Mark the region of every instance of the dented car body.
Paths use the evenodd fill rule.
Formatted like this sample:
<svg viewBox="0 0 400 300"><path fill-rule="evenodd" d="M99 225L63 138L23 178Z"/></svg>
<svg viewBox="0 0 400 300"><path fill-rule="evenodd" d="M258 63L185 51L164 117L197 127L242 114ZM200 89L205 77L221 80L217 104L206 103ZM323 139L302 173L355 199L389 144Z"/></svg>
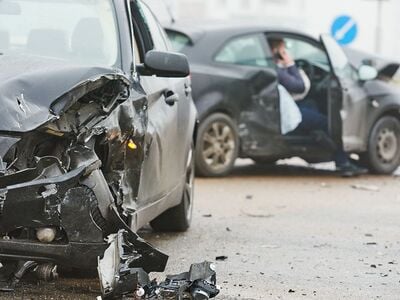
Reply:
<svg viewBox="0 0 400 300"><path fill-rule="evenodd" d="M280 159L299 157L311 163L332 161L338 145L342 145L346 152L356 155L360 158L358 162L372 172L380 174L390 174L400 166L400 88L394 84L392 78L399 68L399 62L376 63L377 70L373 70L371 66L365 59L372 56L356 54L360 63L354 67L354 60L343 52L342 48L329 36L323 35L318 39L295 30L275 26L227 24L212 23L199 27L193 24L177 23L166 27L175 49L187 55L190 60L193 84L193 94L200 121L196 155L196 169L199 174L205 176L225 176L232 170L236 157L251 158L258 164L273 163ZM281 110L278 89L278 80L274 58L268 42L273 38L283 39L296 64L304 70L311 82L311 87L305 101L327 117L329 124L329 136L322 132L302 132L298 130L284 135L281 130L282 117L286 112Z"/></svg>
<svg viewBox="0 0 400 300"><path fill-rule="evenodd" d="M188 63L184 55L169 52L169 46L162 30L151 26L160 26L147 7L139 1L64 1L50 2L43 0L30 1L2 0L0 4L0 97L2 105L0 121L0 259L3 265L12 262L34 262L20 268L20 273L44 263L84 269L95 269L108 246L106 238L122 229L129 232L136 253L131 267L141 267L147 272L164 270L168 256L153 248L134 233L149 221L156 230L186 230L190 224L193 195L193 139L196 123L196 110L191 99ZM27 28L26 39L21 38L21 32L13 32L13 26L34 13L28 10L33 3L37 9L35 19L40 15L40 10L45 4L47 12L55 18L61 11L81 9L64 27L76 26L72 32L61 31L52 36L52 28ZM110 60L96 54L109 45L109 27L115 27L115 51L108 49L105 54L116 54ZM65 34L71 45L68 55L60 52L57 38L59 34ZM164 44L155 43L155 39L164 40ZM41 43L38 47L34 40L38 38Z"/></svg>

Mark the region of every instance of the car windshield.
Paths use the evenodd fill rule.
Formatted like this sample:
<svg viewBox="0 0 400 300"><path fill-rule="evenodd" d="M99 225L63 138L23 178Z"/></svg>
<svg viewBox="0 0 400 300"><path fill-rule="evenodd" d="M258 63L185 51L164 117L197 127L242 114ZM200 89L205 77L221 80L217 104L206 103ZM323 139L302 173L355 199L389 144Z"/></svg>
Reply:
<svg viewBox="0 0 400 300"><path fill-rule="evenodd" d="M4 55L32 55L59 59L79 64L106 66L114 66L117 62L119 50L117 29L115 15L112 0L0 0L0 53Z"/></svg>
<svg viewBox="0 0 400 300"><path fill-rule="evenodd" d="M186 47L191 45L191 41L189 37L185 35L185 34L170 30L166 30L168 36L171 42L173 50L176 51L180 52L181 51Z"/></svg>

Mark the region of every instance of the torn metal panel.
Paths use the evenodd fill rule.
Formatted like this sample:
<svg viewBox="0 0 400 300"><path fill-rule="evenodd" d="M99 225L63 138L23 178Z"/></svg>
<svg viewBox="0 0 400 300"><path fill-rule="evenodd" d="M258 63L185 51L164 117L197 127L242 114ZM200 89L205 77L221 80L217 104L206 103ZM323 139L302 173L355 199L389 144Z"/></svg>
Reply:
<svg viewBox="0 0 400 300"><path fill-rule="evenodd" d="M24 100L43 109L41 115L33 114L27 117L26 127L17 125L17 132L12 133L16 128L11 127L8 131L12 136L0 137L0 152L5 156L2 160L4 176L0 176L0 234L3 238L0 242L0 258L24 261L46 262L83 268L94 268L97 264L96 258L106 250L105 236L124 227L137 254L135 265L147 272L164 270L168 257L152 247L130 230L129 221L129 213L135 211L143 162L146 155L146 134L147 114L146 99L140 89L130 90L130 83L124 75L109 72L91 77L76 84L74 79L71 90L65 92L66 85L58 87L56 83L52 92L57 94L44 94L40 103L33 98ZM32 80L39 75L32 71ZM57 118L43 117L52 114ZM35 118L34 122L29 121L30 117ZM49 101L54 96L57 101ZM96 69L91 72L96 73L100 69ZM32 126L37 126L34 130L30 130Z"/></svg>
<svg viewBox="0 0 400 300"><path fill-rule="evenodd" d="M115 67L97 67L83 64L94 64L89 60L74 62L47 57L52 53L21 52L0 53L0 98L3 105L0 120L0 262L36 263L43 278L52 277L56 264L83 269L94 268L97 264L97 259L107 247L106 237L123 229L136 256L127 258L130 262L129 267L141 268L144 272L163 271L168 257L138 237L132 230L153 220L178 205L187 203L184 191L186 170L184 165L192 144L195 112L188 84L188 64L185 56L146 49L153 45L150 32L145 31L142 41L147 54L143 66L135 66L132 44L133 27L126 15L133 16L140 30L147 22L144 15L139 12L140 2L110 1L113 20L118 23ZM165 173L161 174L159 186L169 188L163 190L149 189L147 185L141 185L143 178L154 181L147 169L162 168ZM142 70L144 76L154 76L156 90L150 92L143 88L144 79L131 72ZM153 114L160 122L153 133L149 112L154 101L160 106ZM171 103L166 96L168 91L173 94L175 89L183 101ZM69 53L73 56L88 50L84 42L83 48ZM163 137L161 143L155 146L154 137ZM89 11L91 25L96 18ZM178 121L182 123L182 129L178 130ZM178 152L174 142L179 140ZM16 269L14 275L23 274ZM160 198L150 198L151 193ZM182 79L169 81L177 76ZM89 36L93 28L87 28Z"/></svg>
<svg viewBox="0 0 400 300"><path fill-rule="evenodd" d="M208 299L216 297L219 293L219 289L216 285L216 278L215 267L212 263L206 262L199 264L193 264L188 272L176 275L167 276L166 280L158 284L154 281L150 281L147 271L140 267L143 263L138 263L141 259L141 254L136 250L135 243L135 237L131 235L128 231L121 230L116 234L108 236L109 245L102 258L99 258L98 269L103 299L120 299L124 296L130 295L137 299L161 299L165 300L170 299Z"/></svg>
<svg viewBox="0 0 400 300"><path fill-rule="evenodd" d="M49 110L53 102L65 94L70 102L79 99L81 94L85 94L84 87L80 95L75 92L70 92L77 86L87 86L83 82L91 82L94 78L98 78L107 74L107 78L118 77L125 77L115 70L107 68L101 68L74 66L69 63L54 59L34 56L0 56L0 94L2 101L2 117L0 121L0 131L25 132L33 130L50 120L54 120L64 107L56 104L52 107L53 111ZM44 89L44 86L52 87Z"/></svg>
<svg viewBox="0 0 400 300"><path fill-rule="evenodd" d="M246 153L250 153L262 147L266 152L265 146L269 146L269 153L275 153L282 150L282 143L271 143L271 139L277 140L276 137L281 132L280 123L279 104L279 94L276 85L276 74L271 70L266 69L264 70L257 70L249 71L246 76L246 80L251 98L246 105L244 109L240 112L238 121L239 133L242 145L242 151Z"/></svg>
<svg viewBox="0 0 400 300"><path fill-rule="evenodd" d="M41 114L25 115L24 126L8 127L7 132L18 131L16 136L0 137L0 150L2 154L2 169L4 176L0 177L0 232L2 236L11 237L14 242L3 240L0 245L1 257L25 258L31 256L41 260L56 261L61 264L68 264L81 253L84 267L95 266L95 258L105 249L104 238L115 226L110 220L111 206L115 204L119 213L123 214L126 207L135 210L134 202L137 197L139 180L146 147L144 142L147 118L144 95L138 92L129 90L129 82L124 75L111 72L96 68L86 70L66 68L56 64L47 71L56 81L58 72L67 72L69 77L61 82L55 82L49 93L30 90L26 90L22 83L35 87L40 74L36 72L40 66L40 61L34 60L25 73L15 73L0 90L0 95L5 98L14 89L14 94L22 88L33 97L24 99L30 105L42 108ZM47 228L56 230L56 237L46 248L38 241L37 232ZM136 149L130 149L126 146L129 142L134 143ZM97 74L82 81L83 75ZM15 68L19 66L25 60L17 60ZM13 109L17 109L11 100L7 102ZM93 260L85 260L89 252ZM48 114L57 116L49 121ZM35 80L35 85L29 85L29 80ZM103 245L95 249L94 244ZM6 119L13 116L8 113Z"/></svg>

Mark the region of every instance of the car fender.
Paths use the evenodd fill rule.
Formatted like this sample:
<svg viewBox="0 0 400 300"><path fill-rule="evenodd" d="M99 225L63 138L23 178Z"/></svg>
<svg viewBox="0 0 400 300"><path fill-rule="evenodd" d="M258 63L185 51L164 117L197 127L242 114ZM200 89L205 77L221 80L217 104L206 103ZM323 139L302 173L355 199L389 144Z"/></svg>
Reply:
<svg viewBox="0 0 400 300"><path fill-rule="evenodd" d="M201 97L196 99L196 105L198 112L198 117L201 122L210 115L214 113L224 113L231 117L232 119L236 120L234 108L227 106L224 98L224 94L220 91L214 91L209 91L201 96Z"/></svg>
<svg viewBox="0 0 400 300"><path fill-rule="evenodd" d="M386 95L379 97L373 97L369 99L370 103L367 114L367 126L368 130L366 132L366 136L363 137L363 141L365 141L366 149L367 150L368 141L370 136L371 131L378 120L384 116L390 115L394 116L400 120L400 95L396 95L390 94L392 95Z"/></svg>

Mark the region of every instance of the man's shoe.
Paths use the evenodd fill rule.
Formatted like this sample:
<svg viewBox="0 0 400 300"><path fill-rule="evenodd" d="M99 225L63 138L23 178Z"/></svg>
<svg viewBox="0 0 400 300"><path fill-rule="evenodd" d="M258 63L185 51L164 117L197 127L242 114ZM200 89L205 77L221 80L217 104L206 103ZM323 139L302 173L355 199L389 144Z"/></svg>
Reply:
<svg viewBox="0 0 400 300"><path fill-rule="evenodd" d="M339 166L338 165L336 169L339 174L343 177L354 177L364 175L368 173L368 170L364 168L358 166L354 164L349 162L350 163L347 163Z"/></svg>

